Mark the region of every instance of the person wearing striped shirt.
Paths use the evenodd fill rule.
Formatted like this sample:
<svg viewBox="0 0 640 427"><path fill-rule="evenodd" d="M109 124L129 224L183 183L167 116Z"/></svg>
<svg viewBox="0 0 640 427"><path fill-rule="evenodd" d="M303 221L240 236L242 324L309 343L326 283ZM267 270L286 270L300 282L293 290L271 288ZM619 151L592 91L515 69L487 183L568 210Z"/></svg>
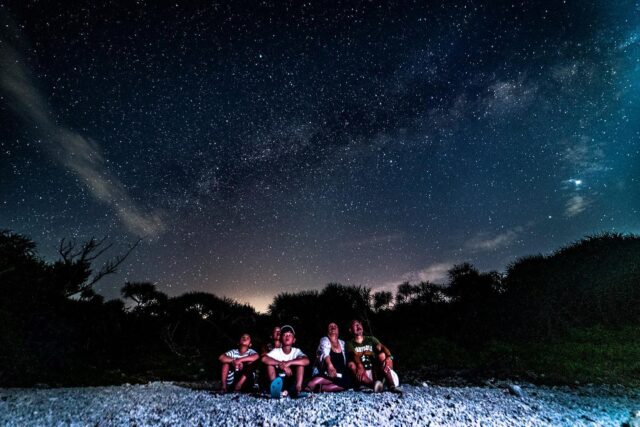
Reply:
<svg viewBox="0 0 640 427"><path fill-rule="evenodd" d="M251 391L255 383L254 371L257 364L255 363L259 357L258 353L251 348L251 339L250 335L245 333L241 335L237 349L232 349L220 355L219 360L222 365L221 372L222 392L232 391L236 392L245 391Z"/></svg>

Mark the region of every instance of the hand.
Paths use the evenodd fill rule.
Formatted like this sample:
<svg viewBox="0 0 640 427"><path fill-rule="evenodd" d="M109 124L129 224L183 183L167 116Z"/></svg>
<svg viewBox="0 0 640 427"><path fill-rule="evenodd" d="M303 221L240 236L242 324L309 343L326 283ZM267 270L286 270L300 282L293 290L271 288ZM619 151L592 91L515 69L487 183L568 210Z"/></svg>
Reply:
<svg viewBox="0 0 640 427"><path fill-rule="evenodd" d="M363 382L366 378L366 372L363 365L358 365L357 369L356 370L356 377L359 382Z"/></svg>
<svg viewBox="0 0 640 427"><path fill-rule="evenodd" d="M240 361L234 361L234 364L235 370L242 370L243 368L243 363Z"/></svg>
<svg viewBox="0 0 640 427"><path fill-rule="evenodd" d="M391 358L389 357L388 357L384 360L383 365L383 371L386 373L393 369L393 363Z"/></svg>
<svg viewBox="0 0 640 427"><path fill-rule="evenodd" d="M337 374L337 372L334 366L332 365L331 365L327 367L327 375L331 378L335 378Z"/></svg>
<svg viewBox="0 0 640 427"><path fill-rule="evenodd" d="M284 372L286 376L290 377L291 375L292 377L292 371L291 369L286 362L281 362L278 364L278 368Z"/></svg>

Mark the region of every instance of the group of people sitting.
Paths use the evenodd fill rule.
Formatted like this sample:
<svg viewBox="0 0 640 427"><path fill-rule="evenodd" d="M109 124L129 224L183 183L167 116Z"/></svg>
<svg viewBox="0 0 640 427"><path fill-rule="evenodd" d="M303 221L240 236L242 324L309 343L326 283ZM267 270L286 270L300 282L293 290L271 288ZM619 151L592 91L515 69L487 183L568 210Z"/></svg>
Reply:
<svg viewBox="0 0 640 427"><path fill-rule="evenodd" d="M393 359L389 350L374 336L365 336L362 324L359 320L352 320L349 329L353 338L346 343L339 338L339 329L337 323L329 323L327 330L327 335L321 339L317 351L317 357L312 369L312 377L304 391L321 392L337 392L351 389L370 388L379 393L386 388L398 394L399 379L393 368ZM252 347L250 334L243 334L240 338L238 347L220 355L222 388L223 392L254 391L257 385L255 379L259 359L265 368L263 375L262 388L274 398L279 398L284 396L299 397L303 391L304 368L310 364L310 360L300 349L295 347L295 330L291 325L273 328L270 340L259 355Z"/></svg>

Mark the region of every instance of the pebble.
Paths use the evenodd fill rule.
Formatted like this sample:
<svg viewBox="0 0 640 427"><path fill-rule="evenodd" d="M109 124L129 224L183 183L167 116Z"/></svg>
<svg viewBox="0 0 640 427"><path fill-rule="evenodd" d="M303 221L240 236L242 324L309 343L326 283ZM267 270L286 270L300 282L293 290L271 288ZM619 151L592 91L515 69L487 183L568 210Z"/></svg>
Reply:
<svg viewBox="0 0 640 427"><path fill-rule="evenodd" d="M517 385L513 384L509 384L508 386L508 390L511 394L520 398L524 398L525 394L521 387Z"/></svg>
<svg viewBox="0 0 640 427"><path fill-rule="evenodd" d="M205 390L195 390L164 382L156 382L148 384L106 387L51 389L0 389L0 395L8 400L0 400L0 425L29 426L60 424L83 425L145 426L183 424L208 426L215 425L253 426L322 425L328 426L339 425L367 426L377 424L396 426L413 425L520 425L540 426L555 425L638 425L637 410L640 406L640 394L636 392L621 394L591 385L586 393L581 389L539 387L528 384L497 387L447 387L418 382L419 386L403 385L403 397L387 393L380 394L356 392L313 394L306 398L296 400L284 399L277 401L245 395L214 395Z"/></svg>

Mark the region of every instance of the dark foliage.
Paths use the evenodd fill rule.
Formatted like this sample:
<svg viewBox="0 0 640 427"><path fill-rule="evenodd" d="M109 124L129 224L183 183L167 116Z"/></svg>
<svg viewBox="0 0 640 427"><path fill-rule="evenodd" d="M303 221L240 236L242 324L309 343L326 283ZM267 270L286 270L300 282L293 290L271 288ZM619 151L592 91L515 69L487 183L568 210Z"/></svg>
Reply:
<svg viewBox="0 0 640 427"><path fill-rule="evenodd" d="M217 355L235 346L241 333L252 333L254 348L259 348L274 325L292 324L297 330L297 345L309 354L314 354L318 339L325 334L328 322L338 322L342 338L347 338L349 322L354 318L362 320L366 331L379 337L393 350L397 366L407 368L421 363L436 351L444 351L432 343L450 343L449 354L440 357L454 360L457 354L476 351L494 340L505 341L551 339L577 327L637 325L640 305L640 237L609 234L589 237L547 256L526 257L511 264L503 276L495 272L482 273L469 264L456 265L450 270L447 284L420 283L399 285L395 296L388 291L371 292L370 288L332 283L321 290L277 294L269 308L269 315L259 315L252 307L207 293L193 292L170 298L150 283L127 282L120 291L130 306L119 300L108 301L93 291L93 286L102 276L114 272L130 251L107 262L94 272L93 264L110 246L96 239L80 245L63 241L59 248L60 260L48 264L38 257L35 243L27 237L0 230L0 385L27 385L40 382L63 385L110 383L127 380L211 378L215 376Z"/></svg>
<svg viewBox="0 0 640 427"><path fill-rule="evenodd" d="M518 336L544 335L551 336L576 326L611 325L620 325L638 322L640 312L640 237L615 234L604 234L586 238L547 257L539 256L524 258L509 266L504 283L505 292L502 297L509 333Z"/></svg>

